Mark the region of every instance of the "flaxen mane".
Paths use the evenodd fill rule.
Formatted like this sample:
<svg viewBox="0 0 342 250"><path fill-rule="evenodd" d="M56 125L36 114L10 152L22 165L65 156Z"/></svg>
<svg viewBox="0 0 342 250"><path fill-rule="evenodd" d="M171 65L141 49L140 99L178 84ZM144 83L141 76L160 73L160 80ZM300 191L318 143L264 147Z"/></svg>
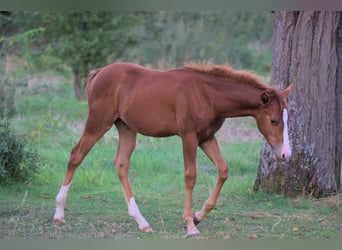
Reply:
<svg viewBox="0 0 342 250"><path fill-rule="evenodd" d="M231 67L227 65L217 65L209 61L203 61L205 62L191 63L185 63L185 67L190 68L197 71L203 72L214 75L219 76L235 79L240 82L249 84L254 86L260 89L269 89L270 87L258 76L257 75L245 70L235 70Z"/></svg>

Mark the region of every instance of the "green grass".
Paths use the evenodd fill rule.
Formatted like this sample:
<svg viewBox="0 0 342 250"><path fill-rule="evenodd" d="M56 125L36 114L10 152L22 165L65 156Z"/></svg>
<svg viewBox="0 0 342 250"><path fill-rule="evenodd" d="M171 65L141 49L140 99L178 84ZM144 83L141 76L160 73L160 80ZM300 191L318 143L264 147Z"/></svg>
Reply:
<svg viewBox="0 0 342 250"><path fill-rule="evenodd" d="M117 143L117 131L113 128L97 143L76 172L66 206L66 224L56 225L52 222L55 205L55 197L61 184L72 145L79 139L87 113L87 103L78 103L73 96L71 84L67 81L57 85L40 88L17 90L18 115L12 120L12 126L20 133L30 135L43 163L43 167L32 182L0 187L0 238L28 239L113 238L125 238L172 239L183 238L186 233L182 217L184 200L183 173L183 164L180 138L174 137L157 139L140 136L131 160L130 179L135 196L141 211L154 229L154 233L140 233L136 224L128 215L120 185L113 166L113 159ZM221 150L230 167L229 179L224 186L216 207L198 227L202 238L217 239L244 239L248 238L269 239L342 239L342 195L319 200L299 198L289 199L281 196L252 191L253 183L255 179L261 145L261 140L240 140L238 136L229 143L220 140ZM195 210L200 209L213 187L216 180L216 170L202 152L198 150L198 176L194 192L193 205ZM232 127L256 130L255 125L251 119L240 119L231 123Z"/></svg>

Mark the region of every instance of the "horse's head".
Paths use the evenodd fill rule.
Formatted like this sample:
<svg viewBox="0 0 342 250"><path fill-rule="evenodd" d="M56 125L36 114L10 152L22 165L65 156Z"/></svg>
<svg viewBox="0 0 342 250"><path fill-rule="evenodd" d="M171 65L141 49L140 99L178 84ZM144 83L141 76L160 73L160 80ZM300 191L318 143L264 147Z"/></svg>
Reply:
<svg viewBox="0 0 342 250"><path fill-rule="evenodd" d="M283 91L273 90L262 93L260 97L261 107L259 111L256 116L256 120L259 130L264 136L268 142L272 147L278 159L288 160L291 155L291 149L289 144L288 129L288 115L287 104L286 100L291 90L291 86Z"/></svg>

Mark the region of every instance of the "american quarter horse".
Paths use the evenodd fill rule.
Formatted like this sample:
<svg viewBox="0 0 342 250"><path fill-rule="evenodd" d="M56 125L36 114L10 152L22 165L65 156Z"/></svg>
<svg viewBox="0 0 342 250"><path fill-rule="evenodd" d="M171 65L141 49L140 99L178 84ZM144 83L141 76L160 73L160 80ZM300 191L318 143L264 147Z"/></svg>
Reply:
<svg viewBox="0 0 342 250"><path fill-rule="evenodd" d="M214 207L222 187L228 176L228 166L221 155L215 135L222 125L225 119L230 117L251 116L255 118L258 128L272 147L277 157L286 160L291 156L291 150L289 145L287 121L288 116L286 99L290 91L290 87L282 91L267 85L257 76L247 71L237 71L225 65L216 65L210 62L194 64L186 64L182 67L166 71L152 70L132 63L114 63L92 71L87 80L88 106L88 115L83 133L79 141L72 149L63 183L56 198L56 211L54 217L54 222L64 222L64 209L68 191L75 171L95 143L115 124L119 135L119 142L114 162L128 208L128 212L136 221L140 230L144 232L149 232L153 230L140 212L132 192L128 178L128 171L130 158L135 146L137 133L155 137L164 137L178 135L182 141L184 164L185 204L183 217L186 223L188 236L195 236L200 234L196 226ZM196 178L196 154L198 145L217 168L218 176L213 190L200 211L193 213L192 208L192 194Z"/></svg>

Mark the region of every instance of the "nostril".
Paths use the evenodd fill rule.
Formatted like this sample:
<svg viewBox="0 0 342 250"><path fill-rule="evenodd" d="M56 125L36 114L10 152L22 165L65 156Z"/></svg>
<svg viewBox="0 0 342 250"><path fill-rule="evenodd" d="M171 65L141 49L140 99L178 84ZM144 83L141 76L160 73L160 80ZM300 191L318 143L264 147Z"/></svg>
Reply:
<svg viewBox="0 0 342 250"><path fill-rule="evenodd" d="M285 159L285 153L284 153L281 155L282 159Z"/></svg>

